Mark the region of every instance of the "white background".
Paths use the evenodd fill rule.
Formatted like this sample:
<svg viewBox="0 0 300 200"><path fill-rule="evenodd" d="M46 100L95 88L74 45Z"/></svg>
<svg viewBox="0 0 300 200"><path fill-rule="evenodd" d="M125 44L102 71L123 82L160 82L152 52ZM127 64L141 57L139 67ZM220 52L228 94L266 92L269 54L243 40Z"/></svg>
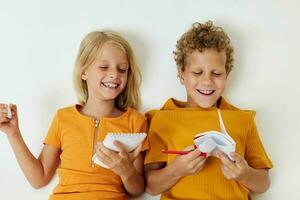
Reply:
<svg viewBox="0 0 300 200"><path fill-rule="evenodd" d="M235 49L235 67L229 78L229 82L225 96L230 102L241 108L257 110L256 120L264 144L275 167L270 171L272 186L265 194L255 195L253 199L270 199L274 200L291 199L299 199L300 162L297 155L298 150L300 123L299 119L300 83L299 77L300 69L300 39L299 10L300 5L297 1L277 0L272 1L266 0L244 1L232 0L222 1L212 0L208 1L194 0L154 0L150 1L134 0L96 0L92 1L56 0L46 1L36 0L18 1L12 0L8 1L0 0L0 102L11 102L19 106L20 125L25 141L34 154L38 155L42 147L42 142L56 109L76 103L72 82L72 71L79 44L85 34L95 29L108 28L121 32L131 43L135 51L143 76L141 91L143 100L142 111L160 107L170 96L183 100L185 99L185 92L176 77L176 68L172 52L180 35L188 29L193 22L204 22L210 19L224 28L231 38ZM25 179L14 157L5 135L0 133L0 200L34 199L47 199L57 182L56 176L46 188L38 190L32 189ZM145 194L141 199L158 199Z"/></svg>

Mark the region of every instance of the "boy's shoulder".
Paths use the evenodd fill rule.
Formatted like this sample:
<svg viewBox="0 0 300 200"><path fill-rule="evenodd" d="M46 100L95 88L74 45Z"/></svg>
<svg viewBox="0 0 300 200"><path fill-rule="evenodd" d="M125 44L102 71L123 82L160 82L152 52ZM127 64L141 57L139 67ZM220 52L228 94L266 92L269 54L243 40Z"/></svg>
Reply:
<svg viewBox="0 0 300 200"><path fill-rule="evenodd" d="M180 101L173 98L169 98L160 109L153 109L146 112L145 116L146 116L149 121L149 119L151 120L154 116L159 115L166 112L171 112L175 111L176 113L187 112L200 112L207 111L207 109L195 108L188 108L185 106L187 102ZM254 117L256 113L254 110L244 109L239 108L235 106L228 102L225 98L221 97L219 103L219 109L223 112L231 113L237 115L253 118Z"/></svg>

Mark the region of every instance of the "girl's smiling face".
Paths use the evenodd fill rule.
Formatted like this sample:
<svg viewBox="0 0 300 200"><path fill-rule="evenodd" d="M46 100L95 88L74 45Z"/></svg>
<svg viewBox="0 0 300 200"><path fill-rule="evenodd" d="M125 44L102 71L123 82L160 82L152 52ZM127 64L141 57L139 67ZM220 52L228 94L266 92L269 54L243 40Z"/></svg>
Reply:
<svg viewBox="0 0 300 200"><path fill-rule="evenodd" d="M114 100L124 89L126 87L129 68L129 64L126 53L118 46L112 43L108 42L102 46L100 55L96 58L95 62L84 71L81 77L84 80L86 80L88 89L88 99L109 100Z"/></svg>
<svg viewBox="0 0 300 200"><path fill-rule="evenodd" d="M217 101L223 93L226 85L227 77L225 66L226 62L226 54L224 50L219 52L215 49L205 49L201 52L197 50L194 51L187 56L185 70L179 70L179 76L181 84L185 86L187 94L187 107L195 107L199 106L203 108L209 108L215 105Z"/></svg>

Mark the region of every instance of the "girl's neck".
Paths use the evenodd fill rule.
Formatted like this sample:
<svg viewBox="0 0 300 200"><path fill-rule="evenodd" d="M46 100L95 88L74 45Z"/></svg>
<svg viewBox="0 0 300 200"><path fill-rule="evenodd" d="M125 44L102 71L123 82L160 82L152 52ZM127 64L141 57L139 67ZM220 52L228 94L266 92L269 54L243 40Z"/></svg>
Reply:
<svg viewBox="0 0 300 200"><path fill-rule="evenodd" d="M94 118L99 119L102 117L116 117L122 114L123 113L114 106L114 101L103 101L95 100L97 101L90 100L89 99L85 105L84 105L80 111L83 115L89 116Z"/></svg>

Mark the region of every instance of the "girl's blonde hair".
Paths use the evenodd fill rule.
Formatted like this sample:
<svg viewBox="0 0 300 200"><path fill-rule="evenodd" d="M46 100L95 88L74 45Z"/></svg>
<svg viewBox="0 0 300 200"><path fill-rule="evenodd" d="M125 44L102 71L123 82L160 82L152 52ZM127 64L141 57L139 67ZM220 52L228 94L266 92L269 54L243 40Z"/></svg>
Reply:
<svg viewBox="0 0 300 200"><path fill-rule="evenodd" d="M87 68L93 64L101 52L102 47L106 42L113 44L117 46L126 53L129 64L129 67L126 87L124 89L118 96L115 100L115 105L118 109L123 110L127 107L132 107L137 109L140 104L139 89L141 78L140 72L136 63L132 49L129 43L122 37L117 33L110 31L95 31L86 35L82 41L80 47L77 57L73 76L75 89L78 100L81 105L85 105L88 99L88 89L86 81L81 78L82 74Z"/></svg>

